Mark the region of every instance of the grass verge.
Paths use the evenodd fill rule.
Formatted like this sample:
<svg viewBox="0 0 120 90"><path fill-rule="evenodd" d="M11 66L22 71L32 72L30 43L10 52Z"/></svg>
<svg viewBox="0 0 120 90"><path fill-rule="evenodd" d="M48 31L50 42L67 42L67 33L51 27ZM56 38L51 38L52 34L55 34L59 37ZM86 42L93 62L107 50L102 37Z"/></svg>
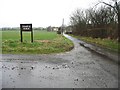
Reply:
<svg viewBox="0 0 120 90"><path fill-rule="evenodd" d="M34 40L34 43L29 42L31 41L24 40L24 42L22 43L18 40L3 40L2 43L2 53L5 54L45 54L56 53L65 52L71 50L73 47L73 43L68 39L61 35L55 35L57 36L53 39L50 39L48 35L47 38L49 39L44 40L46 39L39 40L41 39Z"/></svg>
<svg viewBox="0 0 120 90"><path fill-rule="evenodd" d="M117 42L117 40L113 40L105 38L105 39L98 38L86 37L78 36L72 35L72 36L84 41L88 43L93 44L98 46L109 50L115 52L119 52L120 54L120 43Z"/></svg>

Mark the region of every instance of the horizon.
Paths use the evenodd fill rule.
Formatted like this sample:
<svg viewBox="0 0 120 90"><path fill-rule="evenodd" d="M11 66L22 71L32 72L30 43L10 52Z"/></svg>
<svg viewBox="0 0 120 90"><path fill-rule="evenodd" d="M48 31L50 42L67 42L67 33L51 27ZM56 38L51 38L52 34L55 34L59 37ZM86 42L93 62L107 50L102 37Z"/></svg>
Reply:
<svg viewBox="0 0 120 90"><path fill-rule="evenodd" d="M32 23L33 27L46 27L51 26L60 27L62 25L62 21L64 18L64 25L68 25L70 24L69 19L71 14L77 9L87 9L95 5L98 1L98 0L65 0L3 0L1 1L0 10L2 14L0 14L0 28L5 27L19 27L21 23ZM105 0L107 1L109 0Z"/></svg>

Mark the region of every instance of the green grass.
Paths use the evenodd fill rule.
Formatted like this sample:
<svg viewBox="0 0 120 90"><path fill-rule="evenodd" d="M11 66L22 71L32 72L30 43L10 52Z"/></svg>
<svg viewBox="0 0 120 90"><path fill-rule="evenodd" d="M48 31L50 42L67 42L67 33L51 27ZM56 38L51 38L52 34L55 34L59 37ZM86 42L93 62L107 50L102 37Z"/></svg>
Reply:
<svg viewBox="0 0 120 90"><path fill-rule="evenodd" d="M119 52L120 54L120 42L119 44L117 40L113 40L105 38L106 39L97 38L87 37L77 36L71 35L73 36L80 39L81 40L82 40L89 43L94 44L100 47L108 49L114 52Z"/></svg>
<svg viewBox="0 0 120 90"><path fill-rule="evenodd" d="M33 32L34 36L33 34L34 40L51 40L55 38L56 38L57 34L54 32L40 31L35 31ZM2 41L7 40L20 40L20 31L2 31ZM31 40L31 33L29 32L23 32L23 40L31 41L29 40Z"/></svg>
<svg viewBox="0 0 120 90"><path fill-rule="evenodd" d="M24 40L22 44L20 41L20 36L19 31L2 31L2 53L7 54L45 54L56 53L65 52L71 50L73 47L73 43L69 40L63 36L61 35L56 34L56 32L52 32L40 31L35 31L34 34L34 41L32 44L30 41L30 34L29 32L25 32L23 38L24 36Z"/></svg>
<svg viewBox="0 0 120 90"><path fill-rule="evenodd" d="M2 45L2 33L0 31L0 53L2 53L2 47L1 49Z"/></svg>

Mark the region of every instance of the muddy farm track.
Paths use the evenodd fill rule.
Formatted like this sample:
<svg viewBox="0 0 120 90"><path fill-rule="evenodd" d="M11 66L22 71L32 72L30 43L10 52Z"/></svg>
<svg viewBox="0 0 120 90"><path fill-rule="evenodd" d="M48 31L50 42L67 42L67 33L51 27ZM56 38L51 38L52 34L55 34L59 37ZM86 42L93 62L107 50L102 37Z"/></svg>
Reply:
<svg viewBox="0 0 120 90"><path fill-rule="evenodd" d="M118 66L116 63L109 59L100 55L85 48L79 44L79 40L76 39L67 35L65 35L65 36L73 41L74 45L74 49L69 52L56 54L42 55L18 55L4 54L2 55L2 59L0 63L1 67L0 70L2 73L2 79L0 80L2 84L2 88L117 88L118 86Z"/></svg>

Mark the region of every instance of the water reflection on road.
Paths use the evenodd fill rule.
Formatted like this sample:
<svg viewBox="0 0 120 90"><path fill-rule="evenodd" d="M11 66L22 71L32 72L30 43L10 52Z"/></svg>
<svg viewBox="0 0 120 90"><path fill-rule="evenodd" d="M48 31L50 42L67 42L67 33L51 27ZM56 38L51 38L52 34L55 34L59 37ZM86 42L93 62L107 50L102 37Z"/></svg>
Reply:
<svg viewBox="0 0 120 90"><path fill-rule="evenodd" d="M47 55L11 55L5 54L1 56L3 56L2 59L2 85L3 88L88 88L117 88L118 86L118 68L117 64L113 62L109 59L101 56L93 52L89 51L83 47L79 45L79 41L76 39L66 35L66 37L70 38L74 43L75 47L72 51L64 53Z"/></svg>

